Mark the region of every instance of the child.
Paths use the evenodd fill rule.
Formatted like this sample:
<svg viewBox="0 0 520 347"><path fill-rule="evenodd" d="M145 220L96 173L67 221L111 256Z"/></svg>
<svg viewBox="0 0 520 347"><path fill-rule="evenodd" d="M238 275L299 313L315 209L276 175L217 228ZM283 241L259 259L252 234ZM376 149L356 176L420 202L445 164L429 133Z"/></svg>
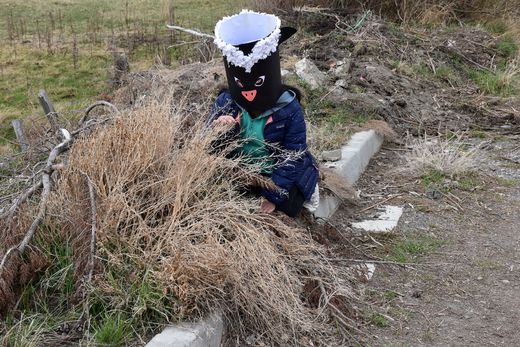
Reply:
<svg viewBox="0 0 520 347"><path fill-rule="evenodd" d="M239 154L246 160L262 164L262 174L269 176L279 189L275 191L263 190L259 191L262 197L260 212L271 213L275 210L281 211L292 217L296 216L303 206L312 200L315 206L318 195L317 183L319 174L316 162L308 150L306 139L306 128L303 112L299 102L299 93L282 84L278 46L295 33L296 29L286 27L280 28L280 19L273 15L244 10L239 14L221 19L215 27L215 44L222 50L229 89L220 92L213 107L210 120L214 124L232 126L232 134L243 139Z"/></svg>

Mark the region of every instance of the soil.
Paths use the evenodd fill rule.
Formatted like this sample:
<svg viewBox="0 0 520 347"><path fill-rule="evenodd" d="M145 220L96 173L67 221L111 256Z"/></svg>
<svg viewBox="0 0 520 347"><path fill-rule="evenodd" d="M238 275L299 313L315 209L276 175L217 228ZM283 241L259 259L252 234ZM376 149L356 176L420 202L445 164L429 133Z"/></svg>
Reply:
<svg viewBox="0 0 520 347"><path fill-rule="evenodd" d="M365 208L396 194L403 194L386 203L404 207L404 213L397 228L389 235L357 235L357 247L366 257L386 259L392 239L414 237L420 233L436 240L441 246L413 260L414 264L402 267L392 264L377 264L374 276L365 288L366 312L376 312L384 318L377 321L368 319L363 329L367 334L359 339L363 346L516 346L520 340L519 319L520 305L520 225L518 218L520 207L520 137L489 133L487 139L469 139L471 145L480 145L478 183L473 191L451 190L453 196L429 199L422 184L416 180L395 170L402 164L403 147L386 146L373 160L356 187L361 193L360 206L352 206L337 213L331 223L339 230L352 235L351 223L353 215L360 219L372 215L374 210L359 213Z"/></svg>

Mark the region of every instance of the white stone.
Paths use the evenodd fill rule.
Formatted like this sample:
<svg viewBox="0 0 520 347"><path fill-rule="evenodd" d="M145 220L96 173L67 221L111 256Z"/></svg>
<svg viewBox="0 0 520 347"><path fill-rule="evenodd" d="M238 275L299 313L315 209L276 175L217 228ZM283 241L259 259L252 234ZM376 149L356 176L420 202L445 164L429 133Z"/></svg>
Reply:
<svg viewBox="0 0 520 347"><path fill-rule="evenodd" d="M282 77L286 77L293 74L293 72L286 69L281 69L281 75Z"/></svg>
<svg viewBox="0 0 520 347"><path fill-rule="evenodd" d="M327 79L326 75L317 68L317 66L309 59L305 58L295 63L295 71L298 76L299 77L308 84L312 91L313 90L325 86Z"/></svg>
<svg viewBox="0 0 520 347"><path fill-rule="evenodd" d="M347 88L348 84L346 80L342 79L339 79L335 82L334 86L337 88Z"/></svg>
<svg viewBox="0 0 520 347"><path fill-rule="evenodd" d="M367 271L366 276L367 280L371 280L375 272L376 266L374 264L370 263L366 263Z"/></svg>
<svg viewBox="0 0 520 347"><path fill-rule="evenodd" d="M403 212L403 208L396 206L385 206L385 210L375 219L367 220L351 224L355 228L364 230L368 232L388 232L393 230L398 224L400 218Z"/></svg>
<svg viewBox="0 0 520 347"><path fill-rule="evenodd" d="M224 326L222 315L219 313L214 313L206 318L197 322L183 322L167 327L159 334L155 335L149 343L144 346L149 347L220 347Z"/></svg>
<svg viewBox="0 0 520 347"><path fill-rule="evenodd" d="M341 60L343 61L338 61L332 71L335 76L339 78L345 78L350 73L351 67L351 61L349 60Z"/></svg>

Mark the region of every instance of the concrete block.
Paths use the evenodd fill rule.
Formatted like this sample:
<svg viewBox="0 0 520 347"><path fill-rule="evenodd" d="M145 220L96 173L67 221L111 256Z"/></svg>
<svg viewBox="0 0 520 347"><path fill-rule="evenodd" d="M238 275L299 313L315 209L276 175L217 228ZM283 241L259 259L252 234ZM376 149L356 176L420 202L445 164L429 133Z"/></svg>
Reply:
<svg viewBox="0 0 520 347"><path fill-rule="evenodd" d="M336 197L332 195L327 194L320 197L320 203L318 207L314 213L315 218L323 219L327 219L331 217L335 213L338 208L340 204L340 200Z"/></svg>
<svg viewBox="0 0 520 347"><path fill-rule="evenodd" d="M370 130L355 133L348 143L342 147L342 160L332 163L327 163L326 166L333 168L343 177L348 180L351 184L355 183L364 171L373 155L378 152L383 142L383 137L379 136L374 130Z"/></svg>
<svg viewBox="0 0 520 347"><path fill-rule="evenodd" d="M374 130L370 130L355 133L350 140L341 150L341 160L324 164L326 166L334 169L338 174L346 179L349 183L354 184L364 171L373 155L378 152L384 140L382 136L378 135ZM340 199L330 195L320 196L320 204L318 208L314 213L315 218L328 219L333 215L339 207Z"/></svg>
<svg viewBox="0 0 520 347"><path fill-rule="evenodd" d="M360 222L352 223L353 228L361 229L368 232L390 232L397 226L401 216L403 212L403 208L396 206L385 206L383 211L374 219L365 220Z"/></svg>
<svg viewBox="0 0 520 347"><path fill-rule="evenodd" d="M159 334L155 335L149 343L144 346L149 347L220 347L224 328L223 318L221 313L213 313L204 319L196 322L183 322L167 327Z"/></svg>

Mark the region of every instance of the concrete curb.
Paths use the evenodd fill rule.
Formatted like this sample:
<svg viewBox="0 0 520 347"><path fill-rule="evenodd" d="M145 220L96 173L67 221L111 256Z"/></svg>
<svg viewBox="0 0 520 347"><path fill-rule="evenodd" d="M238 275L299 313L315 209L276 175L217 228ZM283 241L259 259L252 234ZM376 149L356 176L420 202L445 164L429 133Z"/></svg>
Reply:
<svg viewBox="0 0 520 347"><path fill-rule="evenodd" d="M166 327L161 333L153 337L146 347L220 347L224 327L223 318L221 313L214 313L204 319L197 322L188 323L184 322L174 325ZM383 142L383 138L372 130L355 133L349 142L341 148L342 159L336 162L330 162L325 165L334 169L351 184L354 184L364 171L373 155L378 152ZM337 209L340 203L339 199L331 195L320 196L320 203L318 208L314 214L317 218L321 218L325 219L330 218Z"/></svg>
<svg viewBox="0 0 520 347"><path fill-rule="evenodd" d="M217 312L210 315L204 319L196 322L183 322L166 327L162 332L154 336L150 342L145 345L145 347L220 347L222 337L224 330L223 314Z"/></svg>
<svg viewBox="0 0 520 347"><path fill-rule="evenodd" d="M364 171L373 155L378 152L382 145L384 140L382 136L378 135L374 130L370 130L355 133L348 143L341 148L342 157L339 161L326 163L325 166L335 169L338 174L346 179L349 183L354 184ZM320 196L320 204L314 214L315 218L328 219L336 212L340 204L340 200L332 195Z"/></svg>

